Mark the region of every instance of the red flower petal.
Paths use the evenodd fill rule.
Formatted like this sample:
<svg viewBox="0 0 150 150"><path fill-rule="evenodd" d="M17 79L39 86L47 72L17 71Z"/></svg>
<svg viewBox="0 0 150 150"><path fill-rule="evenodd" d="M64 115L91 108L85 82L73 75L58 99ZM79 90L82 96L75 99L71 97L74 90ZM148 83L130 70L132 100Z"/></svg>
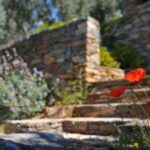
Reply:
<svg viewBox="0 0 150 150"><path fill-rule="evenodd" d="M145 70L142 68L138 68L134 70L133 70L126 74L125 79L126 80L130 82L134 82L132 83L138 82L144 78L146 74L146 70Z"/></svg>
<svg viewBox="0 0 150 150"><path fill-rule="evenodd" d="M128 88L128 86L124 86L113 90L108 93L107 92L107 96L114 97L120 97Z"/></svg>

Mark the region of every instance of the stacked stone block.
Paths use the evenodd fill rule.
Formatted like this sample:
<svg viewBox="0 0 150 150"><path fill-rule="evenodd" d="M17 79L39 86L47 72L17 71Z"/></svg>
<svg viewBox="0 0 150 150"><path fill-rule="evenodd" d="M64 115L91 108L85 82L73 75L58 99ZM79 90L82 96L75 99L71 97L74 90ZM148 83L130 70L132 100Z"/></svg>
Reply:
<svg viewBox="0 0 150 150"><path fill-rule="evenodd" d="M7 50L11 52L12 48L15 47L20 55L25 61L28 65L31 70L35 67L39 70L43 71L45 77L48 81L52 79L59 79L62 81L68 81L76 79L77 77L81 75L82 79L88 81L86 82L91 82L90 78L94 78L92 82L97 82L105 80L109 80L118 79L122 78L122 70L121 72L117 70L112 68L113 71L105 71L106 70L111 70L108 68L99 67L100 63L100 56L99 52L100 46L100 27L98 21L90 17L86 17L88 18L77 19L69 23L62 27L53 30L49 30L33 35L28 38L24 38L23 40L16 43L9 47L2 50L1 54ZM99 74L93 74L93 72L90 73L89 70L94 70L92 69L98 70ZM116 75L113 73L113 76L110 72L117 72ZM106 74L103 77L103 70L104 70Z"/></svg>
<svg viewBox="0 0 150 150"><path fill-rule="evenodd" d="M66 80L67 79L73 78L73 73L74 67L89 62L99 65L99 57L98 53L99 45L99 25L97 21L89 17L88 18L80 19L75 20L64 26L60 28L52 30L45 31L31 36L28 38L23 39L20 43L20 41L16 43L10 47L3 50L3 53L6 49L10 51L14 46L18 51L19 55L27 62L29 67L31 68L35 67L40 70L44 72L46 78L58 78Z"/></svg>
<svg viewBox="0 0 150 150"><path fill-rule="evenodd" d="M148 67L150 63L149 54L150 56L150 1L145 1L145 2L134 0L127 0L126 2L125 0L124 11L124 16L120 23L119 27L118 27L113 36L115 36L118 41L121 41L126 44L132 44L135 49L140 56L141 58L141 65Z"/></svg>

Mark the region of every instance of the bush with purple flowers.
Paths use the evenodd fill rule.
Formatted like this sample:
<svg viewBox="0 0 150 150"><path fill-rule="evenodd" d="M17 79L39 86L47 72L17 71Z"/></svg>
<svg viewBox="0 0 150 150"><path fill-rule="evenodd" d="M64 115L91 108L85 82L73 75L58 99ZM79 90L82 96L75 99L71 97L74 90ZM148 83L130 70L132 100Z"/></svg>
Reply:
<svg viewBox="0 0 150 150"><path fill-rule="evenodd" d="M7 51L4 53L0 60L1 64L0 69L0 121L2 121L6 119L22 119L31 117L42 110L45 106L45 102L44 99L46 96L48 92L48 88L46 83L43 79L43 75L41 71L39 71L35 68L33 69L33 73L31 73L26 64L21 57L17 54L16 49L13 49L11 54Z"/></svg>

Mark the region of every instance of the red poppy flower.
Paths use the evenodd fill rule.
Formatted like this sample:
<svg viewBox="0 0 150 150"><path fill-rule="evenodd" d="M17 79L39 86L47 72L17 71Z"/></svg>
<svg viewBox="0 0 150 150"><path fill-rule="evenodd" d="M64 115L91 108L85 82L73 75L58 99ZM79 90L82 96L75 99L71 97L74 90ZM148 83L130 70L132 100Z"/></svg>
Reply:
<svg viewBox="0 0 150 150"><path fill-rule="evenodd" d="M142 68L138 68L134 70L133 70L126 74L125 79L126 80L133 83L138 82L144 78L146 74L146 70L145 70Z"/></svg>
<svg viewBox="0 0 150 150"><path fill-rule="evenodd" d="M107 94L107 96L114 97L120 97L128 88L128 86L124 86L119 88L118 88L111 91Z"/></svg>

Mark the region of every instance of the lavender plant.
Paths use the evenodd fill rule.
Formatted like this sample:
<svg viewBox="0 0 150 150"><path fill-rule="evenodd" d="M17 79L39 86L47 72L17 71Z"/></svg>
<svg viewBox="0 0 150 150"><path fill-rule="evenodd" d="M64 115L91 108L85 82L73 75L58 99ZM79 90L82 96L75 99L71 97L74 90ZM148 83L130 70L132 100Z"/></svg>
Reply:
<svg viewBox="0 0 150 150"><path fill-rule="evenodd" d="M45 107L45 103L44 98L46 96L48 92L48 88L46 82L44 81L42 72L37 70L36 68L33 69L33 73L31 73L27 66L27 65L23 60L17 53L16 49L13 49L11 54L7 51L4 53L0 60L1 65L0 70L0 119L1 121L5 119L21 119L28 118L34 115L38 112L39 112Z"/></svg>

